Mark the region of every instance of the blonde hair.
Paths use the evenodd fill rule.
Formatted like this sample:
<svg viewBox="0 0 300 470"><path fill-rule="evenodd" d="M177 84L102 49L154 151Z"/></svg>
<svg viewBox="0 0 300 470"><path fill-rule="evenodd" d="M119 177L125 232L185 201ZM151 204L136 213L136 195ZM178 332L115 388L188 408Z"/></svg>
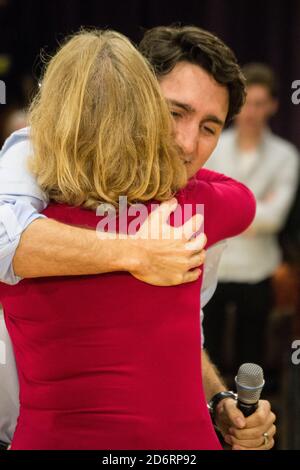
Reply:
<svg viewBox="0 0 300 470"><path fill-rule="evenodd" d="M100 202L108 202L117 206L119 196L126 195L129 203L154 199L161 201L168 199L187 182L186 172L172 138L172 123L167 105L161 94L158 83L149 65L127 38L117 32L93 30L79 32L66 42L49 62L44 75L40 89L31 106L29 117L34 154L31 158L30 165L41 187L52 200L76 206L81 205L94 210Z"/></svg>

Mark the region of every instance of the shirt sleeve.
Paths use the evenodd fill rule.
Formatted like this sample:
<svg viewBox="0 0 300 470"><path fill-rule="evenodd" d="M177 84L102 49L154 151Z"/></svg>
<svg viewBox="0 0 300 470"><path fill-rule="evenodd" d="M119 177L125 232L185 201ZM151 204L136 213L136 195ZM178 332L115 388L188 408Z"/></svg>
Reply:
<svg viewBox="0 0 300 470"><path fill-rule="evenodd" d="M39 186L34 176L30 171L28 167L29 158L33 151L29 138L29 134L28 127L12 134L5 142L0 154L0 195L23 196L37 199L43 202L46 208L47 202L47 198Z"/></svg>
<svg viewBox="0 0 300 470"><path fill-rule="evenodd" d="M19 412L19 387L18 378L12 345L7 331L0 306L0 398L1 396L0 405L0 440L8 444L12 441L12 439L16 425L17 419Z"/></svg>
<svg viewBox="0 0 300 470"><path fill-rule="evenodd" d="M28 129L26 128L11 135L5 143L0 154L0 280L9 284L16 284L21 279L14 274L12 262L23 231L36 219L46 217L39 213L46 207L48 202L46 196L39 187L34 177L30 172L28 168L28 158L32 151L29 141Z"/></svg>
<svg viewBox="0 0 300 470"><path fill-rule="evenodd" d="M13 259L17 248L19 244L22 233L33 221L39 218L45 218L45 216L38 213L35 207L28 202L23 202L22 198L13 200L2 199L2 201L0 196L0 281L10 284L16 284L22 279L15 275L13 268Z"/></svg>

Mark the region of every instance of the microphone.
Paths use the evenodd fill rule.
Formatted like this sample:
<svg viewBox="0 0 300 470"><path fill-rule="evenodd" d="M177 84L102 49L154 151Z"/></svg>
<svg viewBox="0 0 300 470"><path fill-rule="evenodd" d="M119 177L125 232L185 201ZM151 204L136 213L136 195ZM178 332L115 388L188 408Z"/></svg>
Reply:
<svg viewBox="0 0 300 470"><path fill-rule="evenodd" d="M241 410L245 417L249 416L255 412L258 406L258 402L265 382L262 368L258 365L253 363L246 363L241 365L235 378L237 393L238 402L237 407Z"/></svg>

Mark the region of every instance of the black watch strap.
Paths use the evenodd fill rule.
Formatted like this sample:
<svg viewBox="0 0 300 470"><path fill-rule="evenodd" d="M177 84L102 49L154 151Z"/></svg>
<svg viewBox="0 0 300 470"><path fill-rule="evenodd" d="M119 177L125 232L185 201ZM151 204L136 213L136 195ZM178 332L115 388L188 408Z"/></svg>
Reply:
<svg viewBox="0 0 300 470"><path fill-rule="evenodd" d="M237 394L232 391L223 391L214 395L211 399L208 404L208 408L213 422L215 425L215 418L216 408L217 406L220 402L221 401L226 398L231 398L235 400L237 400Z"/></svg>
<svg viewBox="0 0 300 470"><path fill-rule="evenodd" d="M4 442L0 441L0 451L3 450L7 450L7 449L9 446L9 444L5 443Z"/></svg>

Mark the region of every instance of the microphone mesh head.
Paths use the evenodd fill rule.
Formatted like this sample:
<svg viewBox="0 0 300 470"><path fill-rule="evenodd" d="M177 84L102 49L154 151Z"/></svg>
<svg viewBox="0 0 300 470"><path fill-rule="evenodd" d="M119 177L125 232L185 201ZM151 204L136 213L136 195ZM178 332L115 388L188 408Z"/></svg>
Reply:
<svg viewBox="0 0 300 470"><path fill-rule="evenodd" d="M235 379L237 388L238 399L244 403L249 404L253 404L258 402L260 398L261 392L264 385L264 380L263 371L261 367L256 364L252 363L245 363L240 366L238 373Z"/></svg>

